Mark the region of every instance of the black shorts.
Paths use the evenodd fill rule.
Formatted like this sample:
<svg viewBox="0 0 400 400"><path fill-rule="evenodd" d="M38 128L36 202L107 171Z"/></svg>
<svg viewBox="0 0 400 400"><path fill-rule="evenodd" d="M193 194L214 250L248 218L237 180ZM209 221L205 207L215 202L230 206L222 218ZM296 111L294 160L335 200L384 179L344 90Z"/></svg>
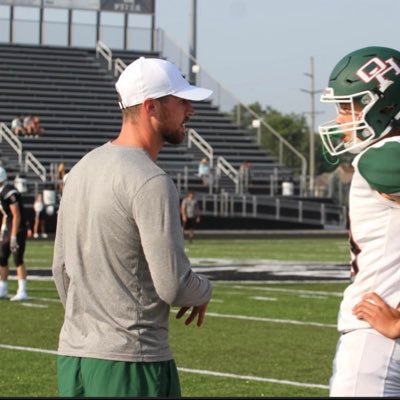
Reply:
<svg viewBox="0 0 400 400"><path fill-rule="evenodd" d="M17 242L19 247L15 253L12 252L15 266L21 266L24 262L24 256L26 240L27 233L25 229L24 231L17 233ZM6 235L3 240L0 244L0 266L8 266L8 260L11 253L10 246L10 236Z"/></svg>
<svg viewBox="0 0 400 400"><path fill-rule="evenodd" d="M184 228L187 229L193 229L195 228L197 224L196 220L197 220L196 216L195 218L187 218L185 225L184 223Z"/></svg>

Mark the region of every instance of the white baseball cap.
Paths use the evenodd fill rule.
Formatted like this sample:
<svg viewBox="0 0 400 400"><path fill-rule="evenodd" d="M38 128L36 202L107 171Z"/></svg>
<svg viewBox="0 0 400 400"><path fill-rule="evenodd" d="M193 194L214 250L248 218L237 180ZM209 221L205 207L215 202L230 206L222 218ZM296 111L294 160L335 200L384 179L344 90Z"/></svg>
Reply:
<svg viewBox="0 0 400 400"><path fill-rule="evenodd" d="M117 91L120 97L119 106L122 109L143 103L144 99L151 98L156 99L164 96L171 95L181 98L193 101L199 101L204 100L212 94L212 90L198 87L190 84L182 75L182 74L175 64L162 59L140 57L125 68L115 85Z"/></svg>

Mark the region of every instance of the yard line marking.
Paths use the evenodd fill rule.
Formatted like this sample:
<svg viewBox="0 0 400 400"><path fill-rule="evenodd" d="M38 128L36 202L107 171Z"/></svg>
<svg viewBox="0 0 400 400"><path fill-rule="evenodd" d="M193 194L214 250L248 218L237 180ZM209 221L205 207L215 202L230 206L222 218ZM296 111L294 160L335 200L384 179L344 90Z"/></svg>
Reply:
<svg viewBox="0 0 400 400"><path fill-rule="evenodd" d="M317 295L301 295L298 297L302 298L313 299L325 299L329 298L327 296Z"/></svg>
<svg viewBox="0 0 400 400"><path fill-rule="evenodd" d="M270 378L259 377L255 376L239 375L231 373L218 372L206 370L193 369L181 367L177 367L178 371L189 373L221 377L226 378L240 379L245 380L263 382L273 383L287 385L302 387L312 388L329 389L329 385L325 385L299 382L286 380L281 380ZM15 350L35 352L47 354L57 355L57 351L37 348L17 346L8 345L4 344L0 344L0 348Z"/></svg>
<svg viewBox="0 0 400 400"><path fill-rule="evenodd" d="M25 302L20 302L20 305L23 306L27 307L44 308L48 308L48 305L37 304L33 303Z"/></svg>
<svg viewBox="0 0 400 400"><path fill-rule="evenodd" d="M337 328L337 324L327 324L309 321L289 320L268 318L264 317L247 316L241 315L227 314L223 314L207 312L206 315L212 317L227 318L252 321L265 322L277 323L298 325L309 326L325 327L330 328ZM29 298L43 301L54 302L60 302L60 300L58 299L32 297ZM177 311L171 308L170 312L174 313ZM261 297L257 299L265 300L269 298L264 298Z"/></svg>
<svg viewBox="0 0 400 400"><path fill-rule="evenodd" d="M248 286L234 285L233 287L238 289L257 290L265 291L286 292L298 294L310 294L329 296L341 297L343 296L343 292L334 292L324 291L302 290L292 289L282 288L260 287L252 286Z"/></svg>
<svg viewBox="0 0 400 400"><path fill-rule="evenodd" d="M258 296L251 296L253 297L248 297L251 299L263 301L277 301L277 298L268 297Z"/></svg>
<svg viewBox="0 0 400 400"><path fill-rule="evenodd" d="M8 345L4 344L0 344L0 348L8 349L13 350L27 351L34 352L57 355L57 351L53 350L42 349L38 348L27 347Z"/></svg>
<svg viewBox="0 0 400 400"><path fill-rule="evenodd" d="M55 302L59 303L60 301L59 299L53 298L49 298L33 297L29 297L30 299L41 300L39 301L50 302Z"/></svg>
<svg viewBox="0 0 400 400"><path fill-rule="evenodd" d="M190 369L181 367L177 367L179 371L198 374L215 376L229 378L247 380L263 382L282 384L302 387L313 388L329 389L328 385L304 383L286 380L280 380L271 378L267 378L252 376L240 375L229 373L216 372L212 371L204 370Z"/></svg>
<svg viewBox="0 0 400 400"><path fill-rule="evenodd" d="M331 328L337 328L337 324L326 324L322 323L305 321L293 320L289 320L277 319L261 317L249 316L237 315L221 314L217 313L207 312L206 315L211 317L228 318L233 319L246 320L264 322L278 323L287 324L322 327Z"/></svg>

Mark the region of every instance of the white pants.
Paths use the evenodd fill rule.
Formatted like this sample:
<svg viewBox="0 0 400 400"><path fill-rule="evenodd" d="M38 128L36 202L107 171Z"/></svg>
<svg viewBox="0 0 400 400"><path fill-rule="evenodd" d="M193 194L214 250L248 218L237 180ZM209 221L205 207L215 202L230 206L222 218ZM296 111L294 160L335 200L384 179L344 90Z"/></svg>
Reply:
<svg viewBox="0 0 400 400"><path fill-rule="evenodd" d="M396 340L389 339L381 335L373 329L362 329L353 331L342 335L338 341L335 358L333 362L333 374L330 381L330 397L353 397L357 396L368 397L400 397L400 339Z"/></svg>

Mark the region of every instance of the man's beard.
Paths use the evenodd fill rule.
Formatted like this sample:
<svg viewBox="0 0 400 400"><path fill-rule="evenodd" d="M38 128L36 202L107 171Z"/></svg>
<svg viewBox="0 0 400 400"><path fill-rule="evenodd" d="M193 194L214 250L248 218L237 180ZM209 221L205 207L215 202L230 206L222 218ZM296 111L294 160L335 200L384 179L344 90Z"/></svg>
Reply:
<svg viewBox="0 0 400 400"><path fill-rule="evenodd" d="M185 132L182 134L181 130L177 129L175 130L171 130L167 128L164 128L161 133L162 136L167 143L175 145L181 144L184 140L186 135Z"/></svg>

